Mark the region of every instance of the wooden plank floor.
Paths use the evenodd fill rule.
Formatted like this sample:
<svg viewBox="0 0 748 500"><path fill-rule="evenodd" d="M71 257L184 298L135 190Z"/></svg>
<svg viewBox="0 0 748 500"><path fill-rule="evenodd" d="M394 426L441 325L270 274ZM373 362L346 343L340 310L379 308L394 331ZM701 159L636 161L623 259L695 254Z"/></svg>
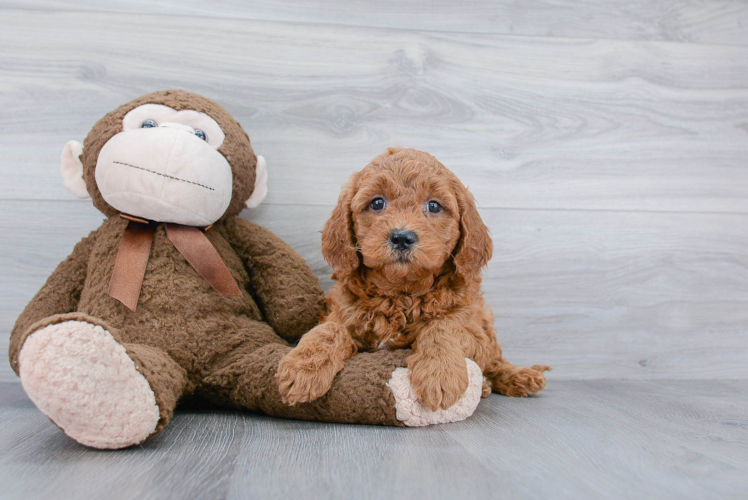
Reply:
<svg viewBox="0 0 748 500"><path fill-rule="evenodd" d="M115 499L255 498L480 499L745 499L748 495L748 381L566 381L554 383L538 397L515 399L493 395L482 401L475 415L464 422L418 429L322 424L283 420L239 412L180 412L163 435L141 447L115 452L94 451L73 443L35 408L17 384L0 384L0 498Z"/></svg>
<svg viewBox="0 0 748 500"><path fill-rule="evenodd" d="M407 30L438 31L554 37L675 41L714 44L748 45L748 14L743 3L726 0L664 0L641 2L626 0L585 1L573 0L514 0L508 3L489 0L431 0L426 4L416 1L403 2L398 0L328 0L324 1L288 0L281 2L270 0L222 0L218 2L207 2L203 0L131 0L124 2L113 0L0 0L0 7L42 10L72 10L228 18L370 27L380 27Z"/></svg>
<svg viewBox="0 0 748 500"><path fill-rule="evenodd" d="M184 88L205 94L223 104L248 130L256 150L269 160L270 189L266 206L243 214L282 236L306 257L328 290L330 270L320 258L319 232L345 179L390 145L413 146L434 153L472 189L495 240L496 252L483 282L509 359L553 365L558 378L748 378L748 236L748 49L738 28L748 4L654 2L645 4L619 3L612 12L588 2L555 2L558 25L574 36L442 31L431 14L411 29L386 26L385 17L363 28L354 9L327 23L264 3L223 2L213 9L204 2L137 2L125 3L40 1L26 3L0 2L0 46L11 48L0 52L0 178L0 227L8 237L0 240L0 336L7 337L15 317L77 241L100 224L101 217L87 201L77 201L61 185L58 168L61 147L69 139L82 139L102 114L141 94L163 88ZM464 28L484 11L519 21L535 12L531 7L505 10L476 0L461 14ZM622 19L608 24L616 39L604 38L578 19L591 11ZM646 12L673 31L632 33Z"/></svg>
<svg viewBox="0 0 748 500"><path fill-rule="evenodd" d="M549 213L525 210L483 210L483 218L492 229L496 254L484 275L483 290L495 314L499 340L508 359L520 365L547 364L553 366L552 379L637 378L748 378L748 214L700 214L591 211L581 213L557 210ZM60 201L37 202L32 210L36 221L49 221L37 229L28 226L28 217L16 203L0 200L0 224L7 234L22 235L24 250L19 252L17 238L0 239L0 274L14 286L0 287L0 331L9 331L20 311L79 239L100 225L103 216L88 203ZM244 216L269 228L295 248L309 263L325 289L331 288L330 270L321 255L319 231L333 206L267 205ZM0 365L0 379L11 370Z"/></svg>

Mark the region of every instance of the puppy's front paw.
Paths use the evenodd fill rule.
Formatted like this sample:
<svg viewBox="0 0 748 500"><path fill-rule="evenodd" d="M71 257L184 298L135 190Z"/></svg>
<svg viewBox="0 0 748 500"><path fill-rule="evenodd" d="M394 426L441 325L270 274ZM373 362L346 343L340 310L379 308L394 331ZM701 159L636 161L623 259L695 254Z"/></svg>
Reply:
<svg viewBox="0 0 748 500"><path fill-rule="evenodd" d="M507 396L516 397L524 397L538 392L545 388L546 383L546 379L543 372L552 369L544 365L535 365L530 368L521 368L516 372L509 376L501 392Z"/></svg>
<svg viewBox="0 0 748 500"><path fill-rule="evenodd" d="M283 358L280 362L276 376L278 380L280 394L283 402L292 406L298 403L303 403L315 400L327 393L337 372L330 359L314 362L297 347Z"/></svg>
<svg viewBox="0 0 748 500"><path fill-rule="evenodd" d="M469 380L464 358L455 356L438 358L422 357L415 353L413 361L408 363L411 373L410 377L414 392L423 405L434 411L440 408L447 409L457 402L467 389Z"/></svg>

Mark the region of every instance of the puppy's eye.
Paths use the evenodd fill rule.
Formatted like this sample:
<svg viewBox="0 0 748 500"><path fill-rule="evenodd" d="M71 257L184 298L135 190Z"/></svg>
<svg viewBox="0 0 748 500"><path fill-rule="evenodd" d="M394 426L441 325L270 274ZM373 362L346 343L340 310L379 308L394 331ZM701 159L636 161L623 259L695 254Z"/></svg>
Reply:
<svg viewBox="0 0 748 500"><path fill-rule="evenodd" d="M442 211L442 207L438 202L434 201L429 201L428 206L428 208L429 212L434 213L438 213Z"/></svg>
<svg viewBox="0 0 748 500"><path fill-rule="evenodd" d="M369 205L372 210L378 211L383 209L385 205L385 202L383 198L376 198Z"/></svg>
<svg viewBox="0 0 748 500"><path fill-rule="evenodd" d="M141 128L152 128L157 127L157 122L151 119L147 119L141 124Z"/></svg>
<svg viewBox="0 0 748 500"><path fill-rule="evenodd" d="M195 132L194 132L197 137L205 141L207 140L207 137L204 131L199 129L196 129Z"/></svg>

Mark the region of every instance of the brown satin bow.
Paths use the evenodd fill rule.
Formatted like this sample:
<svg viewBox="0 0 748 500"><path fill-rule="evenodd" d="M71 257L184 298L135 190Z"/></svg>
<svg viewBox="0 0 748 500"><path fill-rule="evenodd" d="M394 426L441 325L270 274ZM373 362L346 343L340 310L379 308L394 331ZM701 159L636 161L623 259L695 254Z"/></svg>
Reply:
<svg viewBox="0 0 748 500"><path fill-rule="evenodd" d="M131 310L135 312L143 280L157 223L122 214L121 216L129 221L120 244L108 290L109 295L122 303ZM241 291L218 253L200 228L171 223L164 223L167 237L190 264L218 293L225 297L240 296Z"/></svg>

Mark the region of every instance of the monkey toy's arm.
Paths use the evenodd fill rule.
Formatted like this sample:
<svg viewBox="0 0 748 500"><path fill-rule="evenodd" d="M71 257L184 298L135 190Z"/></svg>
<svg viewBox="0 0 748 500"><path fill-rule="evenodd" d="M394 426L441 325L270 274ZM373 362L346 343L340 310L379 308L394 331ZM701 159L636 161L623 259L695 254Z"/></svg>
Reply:
<svg viewBox="0 0 748 500"><path fill-rule="evenodd" d="M43 286L26 307L16 322L11 334L9 352L10 362L14 371L18 374L18 356L21 348L26 338L40 327L40 322L52 316L76 311L86 277L88 262L95 239L96 230L76 245L73 251L64 261L59 264Z"/></svg>
<svg viewBox="0 0 748 500"><path fill-rule="evenodd" d="M267 321L280 336L289 341L295 342L305 333L318 324L324 309L324 295L315 276L304 259L283 241L267 229L246 220L235 217L215 226L232 246L242 260L249 274L251 286Z"/></svg>

